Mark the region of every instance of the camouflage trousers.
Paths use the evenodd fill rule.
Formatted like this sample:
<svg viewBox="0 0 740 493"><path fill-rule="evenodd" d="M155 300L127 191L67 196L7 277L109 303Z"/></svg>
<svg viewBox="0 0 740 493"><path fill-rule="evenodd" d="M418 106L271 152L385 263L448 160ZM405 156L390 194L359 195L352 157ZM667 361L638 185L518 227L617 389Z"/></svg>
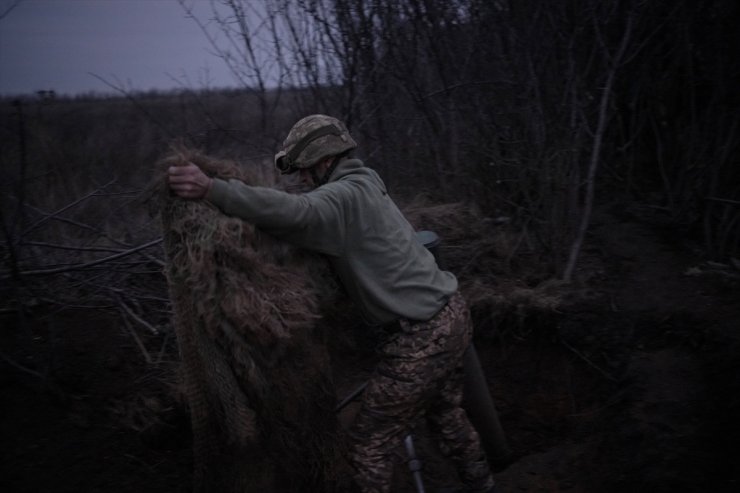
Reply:
<svg viewBox="0 0 740 493"><path fill-rule="evenodd" d="M487 491L494 482L477 434L461 407L463 383L463 355L472 338L472 326L468 309L462 296L456 293L450 300L445 308L429 321L414 323L402 320L399 331L392 333L380 349L380 360L363 394L360 410L349 431L351 449L349 458L355 469L354 482L362 493L385 493L389 491L393 469L392 454L418 420L425 418L442 451L455 465L461 480L472 491Z"/></svg>

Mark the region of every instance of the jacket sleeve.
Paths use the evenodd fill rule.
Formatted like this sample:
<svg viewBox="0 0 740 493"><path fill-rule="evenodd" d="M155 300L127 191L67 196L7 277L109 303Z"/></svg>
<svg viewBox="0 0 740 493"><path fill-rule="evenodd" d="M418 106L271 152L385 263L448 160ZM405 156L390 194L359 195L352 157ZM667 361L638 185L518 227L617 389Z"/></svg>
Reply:
<svg viewBox="0 0 740 493"><path fill-rule="evenodd" d="M270 188L251 186L237 180L225 180L214 179L212 187L206 198L226 214L237 217L253 224L267 233L303 248L335 256L342 254L346 233L344 203L348 193L347 187L337 183L328 184L306 194L291 194Z"/></svg>

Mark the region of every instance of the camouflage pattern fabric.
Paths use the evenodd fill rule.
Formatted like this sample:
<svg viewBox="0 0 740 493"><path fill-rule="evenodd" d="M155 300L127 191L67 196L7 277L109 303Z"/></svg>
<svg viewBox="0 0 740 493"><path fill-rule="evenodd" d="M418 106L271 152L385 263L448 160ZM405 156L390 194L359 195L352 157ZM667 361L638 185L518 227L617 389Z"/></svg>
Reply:
<svg viewBox="0 0 740 493"><path fill-rule="evenodd" d="M347 128L343 122L333 117L319 114L314 114L303 118L294 124L285 140L281 151L276 154L274 160L276 168L283 173L290 173L302 168L308 168L317 164L323 159L341 154L357 147L357 143L351 136ZM322 130L334 130L329 133L321 133Z"/></svg>
<svg viewBox="0 0 740 493"><path fill-rule="evenodd" d="M400 330L390 335L380 348L380 361L364 392L360 410L349 432L351 445L350 460L356 470L354 478L357 487L364 493L385 493L389 491L392 472L392 453L410 431L416 421L425 417L442 451L455 465L461 480L470 491L487 491L494 482L477 434L461 406L463 390L463 355L472 338L472 326L468 309L462 296L458 293L453 296L445 308L429 321L414 323L404 320L400 321Z"/></svg>

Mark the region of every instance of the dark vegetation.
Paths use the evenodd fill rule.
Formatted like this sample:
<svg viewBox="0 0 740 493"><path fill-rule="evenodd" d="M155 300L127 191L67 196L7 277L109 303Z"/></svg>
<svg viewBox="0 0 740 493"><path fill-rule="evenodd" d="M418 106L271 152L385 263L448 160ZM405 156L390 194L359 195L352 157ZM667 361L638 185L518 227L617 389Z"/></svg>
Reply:
<svg viewBox="0 0 740 493"><path fill-rule="evenodd" d="M291 123L309 112L326 112L345 119L361 144L361 158L380 172L417 226L437 230L444 239L443 257L461 279L474 311L480 355L517 461L497 475L505 491L736 491L739 467L737 341L740 231L739 6L733 1L460 1L412 0L396 2L264 0L265 8L230 0L203 29L235 42L213 46L244 84L240 89L138 94L113 86L118 96L62 98L28 96L0 101L0 150L2 242L0 364L2 463L0 486L4 491L184 491L192 484L192 443L164 269L160 219L145 189L156 176L154 164L177 141L215 157L230 157L272 181L271 157ZM332 355L337 389L342 396L362 382L366 352L360 341L354 351ZM452 482L449 471L432 448L422 443L431 486ZM401 465L396 489L413 491Z"/></svg>

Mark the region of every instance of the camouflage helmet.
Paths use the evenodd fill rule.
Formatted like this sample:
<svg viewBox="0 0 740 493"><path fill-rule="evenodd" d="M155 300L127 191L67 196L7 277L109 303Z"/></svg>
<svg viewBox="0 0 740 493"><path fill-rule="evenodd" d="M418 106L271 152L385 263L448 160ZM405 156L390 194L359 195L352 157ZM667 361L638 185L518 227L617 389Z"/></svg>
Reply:
<svg viewBox="0 0 740 493"><path fill-rule="evenodd" d="M345 125L339 119L325 115L315 114L303 118L294 124L283 144L282 150L275 155L275 166L283 174L293 173L299 169L312 167L328 157L340 154L357 147L357 143L350 135Z"/></svg>

